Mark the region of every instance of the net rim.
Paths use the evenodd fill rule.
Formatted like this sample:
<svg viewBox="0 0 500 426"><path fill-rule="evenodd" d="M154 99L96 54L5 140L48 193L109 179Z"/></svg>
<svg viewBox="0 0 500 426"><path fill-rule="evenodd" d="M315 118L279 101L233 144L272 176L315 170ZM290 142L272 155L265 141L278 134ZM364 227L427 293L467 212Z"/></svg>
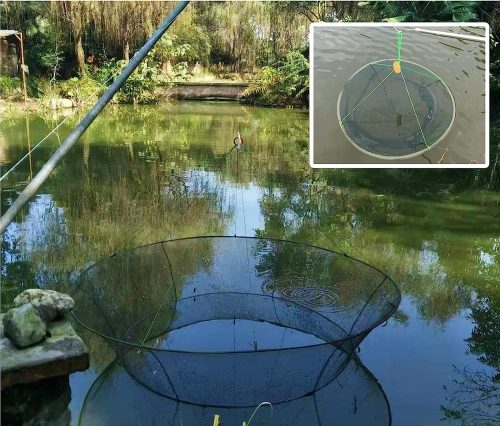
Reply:
<svg viewBox="0 0 500 426"><path fill-rule="evenodd" d="M385 391L380 382L376 377L361 360L357 355L353 354L348 359L343 369L330 381L324 386L317 390L312 394L307 394L290 400L275 402L272 406L283 406L287 404L295 403L303 399L314 398L316 394L323 392L330 386L334 385L337 380L341 379L343 374L345 373L349 366L353 365L355 369L354 374L364 374L368 380L372 382L377 388L386 404L387 409L388 421L387 426L392 425L392 414L389 400ZM146 392L150 392L174 402L189 406L201 408L234 409L239 410L254 409L256 405L228 405L208 404L196 402L180 398L174 398L149 387L145 382L140 380L134 375L129 372L126 367L122 365L118 359L114 359L96 378L91 384L88 395L89 395L93 387L102 380L109 380L108 372L115 368L122 369ZM84 402L85 405L87 397Z"/></svg>
<svg viewBox="0 0 500 426"><path fill-rule="evenodd" d="M377 154L367 150L358 145L350 136L348 136L344 127L341 123L340 104L341 100L346 84L354 78L358 74L370 65L386 61L398 61L394 58L387 58L371 62L362 66L349 77L343 86L339 94L337 104L337 119L344 135L355 148L368 155L375 158L388 161L410 159L418 156L434 148L438 144L447 136L453 125L456 117L456 105L454 97L448 86L439 76L429 69L417 63L405 60L401 60L401 63L405 63L417 66L435 76L439 79L450 97L452 104L452 112L453 110L452 118L448 126L439 138L429 146L410 154L399 156Z"/></svg>
<svg viewBox="0 0 500 426"><path fill-rule="evenodd" d="M373 293L383 284L387 282L396 294L395 304L391 304L392 308L378 320L368 327L354 334L348 333L346 337L336 340L297 347L231 351L227 352L215 351L177 350L178 349L161 348L117 338L97 330L84 322L76 315L82 306L78 307L70 312L71 317L81 326L99 336L114 343L130 348L148 350L156 352L184 353L202 355L241 354L255 354L268 352L302 350L324 346L340 345L358 338L363 338L394 315L398 308L401 301L401 291L393 279L384 272L364 261L350 256L345 253L306 243L283 239L264 237L220 235L204 235L179 238L154 242L118 251L97 261L83 270L80 275L75 290L71 293L72 297L83 290L82 283L85 275L93 268L118 255L146 247L167 243L203 239L241 239L292 244L306 247L340 256L344 256L369 268L380 273L384 277L375 288ZM285 298L269 295L262 295L285 301L310 310L316 314L322 316L322 314L304 305ZM358 316L363 312L366 302ZM328 318L329 322L335 323ZM156 338L152 337L149 341Z"/></svg>
<svg viewBox="0 0 500 426"><path fill-rule="evenodd" d="M330 318L315 310L298 302L281 297L274 296L273 294L259 294L244 292L226 291L224 292L218 292L206 293L194 296L188 296L177 299L175 303L212 296L221 295L227 295L252 296L272 299L274 304L274 300L279 300L296 306L317 316L323 321L339 329L346 336L339 339L326 341L319 336L313 333L310 334L324 341L318 345L328 343L333 344L351 338L350 333ZM152 347L147 348L172 352L187 353L198 353L223 354L246 353L262 352L276 350L277 348L270 349L255 350L221 351L214 351L206 352L195 350L178 350L167 348L163 349ZM194 321L188 324L168 329L155 336L151 336L148 340L150 341L158 338L168 332L168 333L212 320L211 318ZM289 349L301 349L315 345L302 345L300 346L291 346L278 348L282 351ZM150 316L150 313L132 324L127 331L131 330L142 321ZM286 326L287 329L304 332L298 328L291 326ZM265 321L266 323L285 327L284 325L271 321ZM233 320L230 318L223 318L223 320Z"/></svg>

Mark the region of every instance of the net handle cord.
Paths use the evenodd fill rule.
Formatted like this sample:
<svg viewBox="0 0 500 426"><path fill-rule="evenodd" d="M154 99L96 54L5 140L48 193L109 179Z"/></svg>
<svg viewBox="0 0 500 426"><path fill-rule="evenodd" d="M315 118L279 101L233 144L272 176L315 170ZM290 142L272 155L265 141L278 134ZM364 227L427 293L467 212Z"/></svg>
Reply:
<svg viewBox="0 0 500 426"><path fill-rule="evenodd" d="M179 1L165 19L142 47L139 51L137 51L130 61L118 76L80 122L71 132L62 144L44 165L33 179L25 188L5 213L0 219L0 235L4 232L9 224L14 220L16 215L35 194L52 172L61 159L66 155L113 97L123 85L131 74L134 71L173 23L181 12L182 12L190 1Z"/></svg>
<svg viewBox="0 0 500 426"><path fill-rule="evenodd" d="M402 31L398 30L397 37L397 45L398 61L399 65L401 62L401 49L402 45L403 33Z"/></svg>
<svg viewBox="0 0 500 426"><path fill-rule="evenodd" d="M406 91L413 111L422 137L423 142L428 149L429 147L427 142L417 113L410 94L404 75L401 69L401 74ZM403 36L403 31L398 30L397 37L397 46L398 60L398 64L401 64L401 52Z"/></svg>
<svg viewBox="0 0 500 426"><path fill-rule="evenodd" d="M427 142L417 113L411 97L403 72L401 70L401 74L406 91L416 119L422 137L422 141L428 149L430 147Z"/></svg>

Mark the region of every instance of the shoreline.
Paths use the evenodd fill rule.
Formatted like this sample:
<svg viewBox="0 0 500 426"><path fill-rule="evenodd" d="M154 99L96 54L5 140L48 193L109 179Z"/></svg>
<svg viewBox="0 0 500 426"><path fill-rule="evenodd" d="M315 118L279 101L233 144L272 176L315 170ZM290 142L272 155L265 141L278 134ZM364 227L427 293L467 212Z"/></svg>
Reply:
<svg viewBox="0 0 500 426"><path fill-rule="evenodd" d="M22 100L0 99L0 116L19 114L24 114L51 113L65 115L71 114L78 109L84 110L86 106L76 106L65 108L53 108L45 104L40 100L30 98L25 102ZM247 100L237 98L212 96L208 97L180 97L166 96L161 98L158 102L147 104L137 104L112 102L108 105L115 106L125 105L128 106L147 106L181 102L198 102L237 103L241 105L256 107L261 107L275 109L284 109L309 110L306 106L301 107L297 106L283 106L271 105L258 102L251 102ZM90 107L93 103L89 103L86 107Z"/></svg>

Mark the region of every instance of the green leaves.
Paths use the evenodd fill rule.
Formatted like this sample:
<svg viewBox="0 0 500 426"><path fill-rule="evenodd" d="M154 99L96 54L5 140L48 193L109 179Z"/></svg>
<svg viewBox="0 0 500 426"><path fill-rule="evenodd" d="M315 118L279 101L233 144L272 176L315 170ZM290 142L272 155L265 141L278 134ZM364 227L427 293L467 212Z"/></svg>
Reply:
<svg viewBox="0 0 500 426"><path fill-rule="evenodd" d="M21 82L18 77L11 77L3 75L0 75L0 96L4 97L13 96L20 92Z"/></svg>
<svg viewBox="0 0 500 426"><path fill-rule="evenodd" d="M385 22L408 22L431 21L452 21L456 22L475 21L479 19L480 2L476 1L446 1L410 2L406 1L394 2L384 2L376 1L374 2L364 2L364 7L372 8L379 17Z"/></svg>
<svg viewBox="0 0 500 426"><path fill-rule="evenodd" d="M277 106L305 106L308 102L309 78L309 62L299 51L292 51L286 55L285 60L280 62L274 66L265 67L257 74L256 78L244 95L244 97L258 103L262 103Z"/></svg>
<svg viewBox="0 0 500 426"><path fill-rule="evenodd" d="M409 15L401 15L399 16L388 18L383 19L384 22L403 22L407 20L408 16Z"/></svg>

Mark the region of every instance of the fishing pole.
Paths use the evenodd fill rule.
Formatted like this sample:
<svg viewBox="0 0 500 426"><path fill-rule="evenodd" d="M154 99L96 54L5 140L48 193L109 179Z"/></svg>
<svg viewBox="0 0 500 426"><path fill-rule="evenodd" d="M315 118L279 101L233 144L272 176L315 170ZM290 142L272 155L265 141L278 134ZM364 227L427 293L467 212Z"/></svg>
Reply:
<svg viewBox="0 0 500 426"><path fill-rule="evenodd" d="M179 1L165 19L143 46L133 57L120 74L113 82L80 122L70 133L61 145L44 165L33 179L25 188L14 202L0 219L0 234L4 232L7 227L14 219L17 214L29 200L32 198L54 169L59 161L64 157L75 144L129 77L172 24L190 1Z"/></svg>

